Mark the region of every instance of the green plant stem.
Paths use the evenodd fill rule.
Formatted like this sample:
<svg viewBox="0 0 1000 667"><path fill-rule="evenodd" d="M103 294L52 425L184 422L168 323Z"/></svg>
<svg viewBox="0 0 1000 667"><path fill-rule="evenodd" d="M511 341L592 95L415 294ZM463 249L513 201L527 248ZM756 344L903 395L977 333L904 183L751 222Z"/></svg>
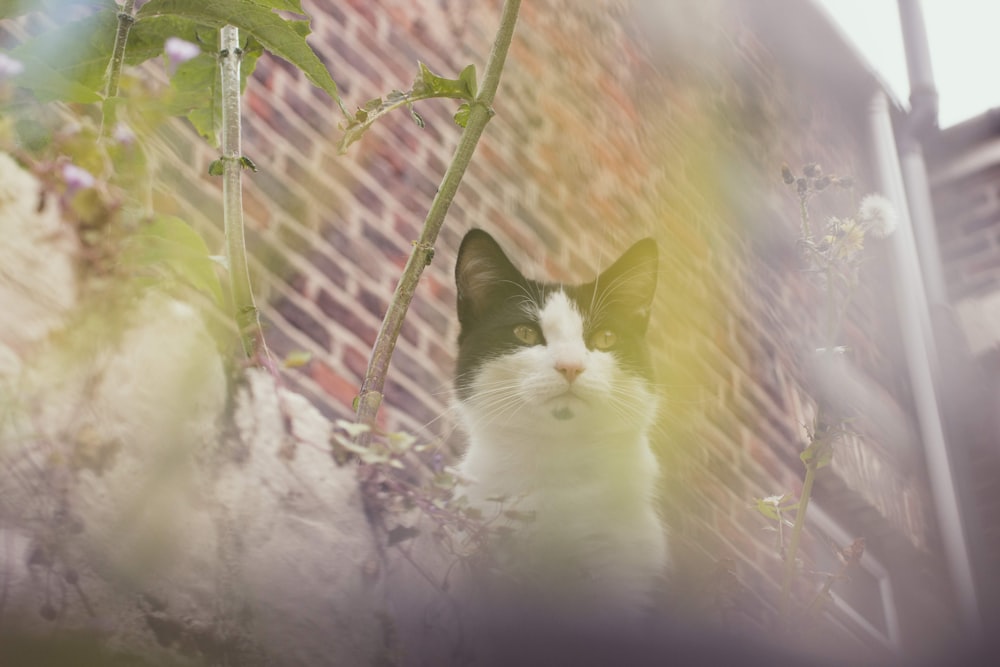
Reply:
<svg viewBox="0 0 1000 667"><path fill-rule="evenodd" d="M112 54L106 77L104 115L102 119L101 135L105 136L114 127L116 119L116 105L107 102L118 96L121 72L124 64L124 59L128 36L135 21L134 14L134 8L135 0L125 0L124 4L118 14L118 27Z"/></svg>
<svg viewBox="0 0 1000 667"><path fill-rule="evenodd" d="M832 266L828 265L825 272L827 297L826 302L826 328L824 345L830 352L833 349L840 326L839 310L837 292L837 287L834 282L836 277Z"/></svg>
<svg viewBox="0 0 1000 667"><path fill-rule="evenodd" d="M806 195L800 195L800 218L802 226L801 232L803 240L808 244L812 243L813 238L812 235L810 220Z"/></svg>
<svg viewBox="0 0 1000 667"><path fill-rule="evenodd" d="M471 106L469 118L453 157L425 219L419 240L414 243L412 251L384 318L373 348L357 404L357 422L373 426L383 398L384 386L392 354L406 314L423 270L432 260L435 241L480 138L493 113L492 106L512 38L521 0L506 0L503 6L500 23L486 67L480 91ZM367 433L358 439L362 444L368 440Z"/></svg>
<svg viewBox="0 0 1000 667"><path fill-rule="evenodd" d="M249 358L253 358L258 350L258 345L263 345L263 335L251 285L245 239L241 183L242 171L240 73L241 53L238 28L228 25L220 29L221 96L222 102L222 147L224 224L229 281L236 322L244 351Z"/></svg>
<svg viewBox="0 0 1000 667"><path fill-rule="evenodd" d="M792 584L796 574L797 557L807 511L818 466L815 462L806 463L806 472L793 526L789 546L785 555L785 565L782 585L781 604L781 619L785 624L790 620L791 606Z"/></svg>

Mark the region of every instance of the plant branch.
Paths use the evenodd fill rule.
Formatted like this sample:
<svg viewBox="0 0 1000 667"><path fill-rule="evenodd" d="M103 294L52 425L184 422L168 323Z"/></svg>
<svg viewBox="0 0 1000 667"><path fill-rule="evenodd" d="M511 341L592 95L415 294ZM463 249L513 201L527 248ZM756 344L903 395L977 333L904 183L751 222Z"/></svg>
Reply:
<svg viewBox="0 0 1000 667"><path fill-rule="evenodd" d="M241 180L244 163L241 144L240 66L242 54L238 28L228 25L220 29L221 94L222 102L222 155L224 222L229 280L236 322L244 351L251 359L258 353L258 347L266 351L257 308L255 304L251 285L245 240Z"/></svg>
<svg viewBox="0 0 1000 667"><path fill-rule="evenodd" d="M357 404L357 423L373 426L382 401L385 381L393 351L406 314L423 270L431 261L437 236L485 127L493 114L492 106L512 38L521 0L505 0L498 29L486 67L480 91L472 103L467 123L453 157L425 219L419 240L414 242L412 251L384 318L373 348ZM365 441L371 431L359 438Z"/></svg>
<svg viewBox="0 0 1000 667"><path fill-rule="evenodd" d="M785 556L785 565L781 598L781 617L783 622L787 623L790 618L791 606L792 584L796 573L797 557L807 511L818 466L815 459L806 464L806 472L793 526L789 546Z"/></svg>
<svg viewBox="0 0 1000 667"><path fill-rule="evenodd" d="M134 12L135 0L125 0L124 4L118 14L118 28L111 58L106 76L105 97L101 134L105 137L115 125L116 115L116 106L108 101L118 96L121 71L124 64L125 49L130 31L135 21Z"/></svg>

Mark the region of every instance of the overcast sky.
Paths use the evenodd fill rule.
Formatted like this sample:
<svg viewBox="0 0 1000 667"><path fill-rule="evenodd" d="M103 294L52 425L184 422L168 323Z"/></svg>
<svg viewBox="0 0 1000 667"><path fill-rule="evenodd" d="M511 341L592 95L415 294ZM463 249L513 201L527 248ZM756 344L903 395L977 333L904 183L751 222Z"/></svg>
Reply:
<svg viewBox="0 0 1000 667"><path fill-rule="evenodd" d="M948 127L1000 105L1000 0L922 0L929 37L932 62L940 98L940 127ZM819 0L887 82L901 100L907 101L909 96L906 68L896 0Z"/></svg>

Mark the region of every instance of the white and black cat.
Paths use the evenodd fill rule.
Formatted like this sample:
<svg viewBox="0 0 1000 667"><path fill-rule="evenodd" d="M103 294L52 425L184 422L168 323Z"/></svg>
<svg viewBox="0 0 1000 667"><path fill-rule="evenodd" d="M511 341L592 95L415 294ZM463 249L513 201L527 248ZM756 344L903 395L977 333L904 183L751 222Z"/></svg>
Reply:
<svg viewBox="0 0 1000 667"><path fill-rule="evenodd" d="M456 499L478 510L489 537L485 545L468 531L452 532L449 549L459 544L463 558L445 548L425 522L414 541L400 545L404 558L390 565L389 584L404 665L520 664L535 651L527 637L539 640L558 628L631 628L649 612L668 561L665 533L658 518L655 497L659 471L648 441L658 406L645 338L657 277L657 249L653 240L640 241L593 281L576 287L545 283L524 277L489 234L473 229L462 241L456 265L459 328L455 407L469 442L458 470L461 480Z"/></svg>
<svg viewBox="0 0 1000 667"><path fill-rule="evenodd" d="M640 240L592 282L575 286L539 282L525 277L511 262L494 239L483 230L471 230L461 244L456 267L457 305L460 324L456 384L458 414L470 440L459 469L467 484L461 491L486 519L509 525L509 536L496 560L520 595L527 591L544 602L586 613L592 608L619 615L639 613L648 606L668 563L667 547L655 500L659 469L648 440L658 407L645 335L657 279L657 247L651 239Z"/></svg>

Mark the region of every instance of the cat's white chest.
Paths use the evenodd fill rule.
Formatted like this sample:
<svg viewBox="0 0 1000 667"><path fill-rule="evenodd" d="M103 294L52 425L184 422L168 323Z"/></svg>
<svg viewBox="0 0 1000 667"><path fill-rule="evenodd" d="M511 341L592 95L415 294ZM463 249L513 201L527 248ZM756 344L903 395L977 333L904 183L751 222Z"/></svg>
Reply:
<svg viewBox="0 0 1000 667"><path fill-rule="evenodd" d="M654 506L657 464L641 434L630 434L634 442L600 443L537 442L529 443L474 442L459 470L470 480L463 492L494 530L505 535L496 554L501 568L508 568L512 577L526 579L528 585L559 589L560 594L568 591L572 599L587 598L620 612L647 607L667 568L666 538Z"/></svg>

